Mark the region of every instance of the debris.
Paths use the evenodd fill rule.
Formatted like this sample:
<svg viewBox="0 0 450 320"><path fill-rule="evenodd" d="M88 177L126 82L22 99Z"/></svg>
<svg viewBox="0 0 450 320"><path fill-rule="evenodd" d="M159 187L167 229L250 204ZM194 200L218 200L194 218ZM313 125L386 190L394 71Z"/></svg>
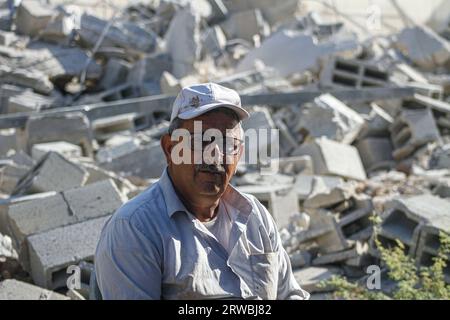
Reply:
<svg viewBox="0 0 450 320"><path fill-rule="evenodd" d="M51 191L61 191L84 185L88 177L87 171L79 165L66 159L62 156L55 152L49 152L44 156L39 161L17 184L13 194L18 195L22 195L28 193L35 193Z"/></svg>
<svg viewBox="0 0 450 320"><path fill-rule="evenodd" d="M450 60L450 44L444 39L438 35L432 30L425 26L417 26L409 28L405 28L397 37L395 45L398 48L416 64L425 70L431 70L437 67L445 65Z"/></svg>
<svg viewBox="0 0 450 320"><path fill-rule="evenodd" d="M299 122L295 129L297 131L313 137L319 138L325 136L330 139L346 144L350 144L355 140L363 126L364 120L359 114L331 95L329 94L324 94L314 100L314 104L306 104L298 114Z"/></svg>
<svg viewBox="0 0 450 320"><path fill-rule="evenodd" d="M305 143L295 150L292 155L300 156L301 155L309 155L313 159L314 167L314 173L316 174L335 175L358 180L366 180L366 175L357 149L351 146L335 142L324 137L321 137Z"/></svg>
<svg viewBox="0 0 450 320"><path fill-rule="evenodd" d="M0 282L0 300L70 300L70 298L55 292L47 290L37 286L31 284L16 280L12 279L8 279Z"/></svg>

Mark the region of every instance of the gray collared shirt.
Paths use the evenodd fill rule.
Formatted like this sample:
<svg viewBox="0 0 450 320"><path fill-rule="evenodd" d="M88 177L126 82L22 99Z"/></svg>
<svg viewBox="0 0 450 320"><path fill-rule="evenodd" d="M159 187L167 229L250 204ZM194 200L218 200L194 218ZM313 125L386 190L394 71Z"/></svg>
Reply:
<svg viewBox="0 0 450 320"><path fill-rule="evenodd" d="M217 241L185 207L178 198L166 169L157 183L121 207L107 223L102 231L95 255L95 268L99 287L104 299L274 299L309 299L309 294L300 288L293 275L289 258L282 245L275 223L266 209L253 196L244 194L229 186L220 201L237 215L230 232L230 254Z"/></svg>

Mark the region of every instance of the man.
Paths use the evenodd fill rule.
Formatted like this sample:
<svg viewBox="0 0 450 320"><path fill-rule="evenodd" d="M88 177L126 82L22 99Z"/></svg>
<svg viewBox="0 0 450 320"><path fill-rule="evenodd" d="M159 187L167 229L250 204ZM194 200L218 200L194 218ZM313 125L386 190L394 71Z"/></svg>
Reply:
<svg viewBox="0 0 450 320"><path fill-rule="evenodd" d="M105 226L102 232L95 256L96 273L101 294L106 299L307 299L310 295L300 288L293 276L288 255L283 248L277 228L271 216L256 198L239 192L229 184L243 151L243 131L240 122L249 115L242 107L239 95L234 91L214 83L209 83L183 88L174 102L169 132L161 138L161 145L167 160L167 167L158 182L120 208Z"/></svg>

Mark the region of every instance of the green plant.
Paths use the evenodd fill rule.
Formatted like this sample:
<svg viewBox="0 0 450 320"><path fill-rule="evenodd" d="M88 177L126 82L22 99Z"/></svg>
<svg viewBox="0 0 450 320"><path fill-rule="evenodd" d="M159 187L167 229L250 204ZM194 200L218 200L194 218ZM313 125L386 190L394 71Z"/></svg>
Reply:
<svg viewBox="0 0 450 320"><path fill-rule="evenodd" d="M378 300L382 299L413 300L450 299L450 285L445 283L444 269L446 268L450 253L450 235L443 232L440 233L440 247L437 256L433 258L433 264L428 267L417 267L413 258L407 255L403 243L397 240L395 246L391 248L384 247L379 240L377 236L379 219L374 218L375 230L375 235L374 240L381 257L381 263L386 266L389 278L396 282L396 288L390 296L378 290L370 290L360 284L349 282L345 277L339 276L334 276L330 280L322 282L320 286L334 289L333 298L338 299Z"/></svg>

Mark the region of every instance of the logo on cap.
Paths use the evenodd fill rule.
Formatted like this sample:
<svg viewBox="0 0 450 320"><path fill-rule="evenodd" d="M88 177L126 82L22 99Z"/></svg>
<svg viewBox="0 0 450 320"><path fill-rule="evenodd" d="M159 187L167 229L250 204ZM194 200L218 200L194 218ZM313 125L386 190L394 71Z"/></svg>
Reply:
<svg viewBox="0 0 450 320"><path fill-rule="evenodd" d="M199 107L200 103L200 100L198 96L193 97L190 101L190 106L193 107Z"/></svg>

